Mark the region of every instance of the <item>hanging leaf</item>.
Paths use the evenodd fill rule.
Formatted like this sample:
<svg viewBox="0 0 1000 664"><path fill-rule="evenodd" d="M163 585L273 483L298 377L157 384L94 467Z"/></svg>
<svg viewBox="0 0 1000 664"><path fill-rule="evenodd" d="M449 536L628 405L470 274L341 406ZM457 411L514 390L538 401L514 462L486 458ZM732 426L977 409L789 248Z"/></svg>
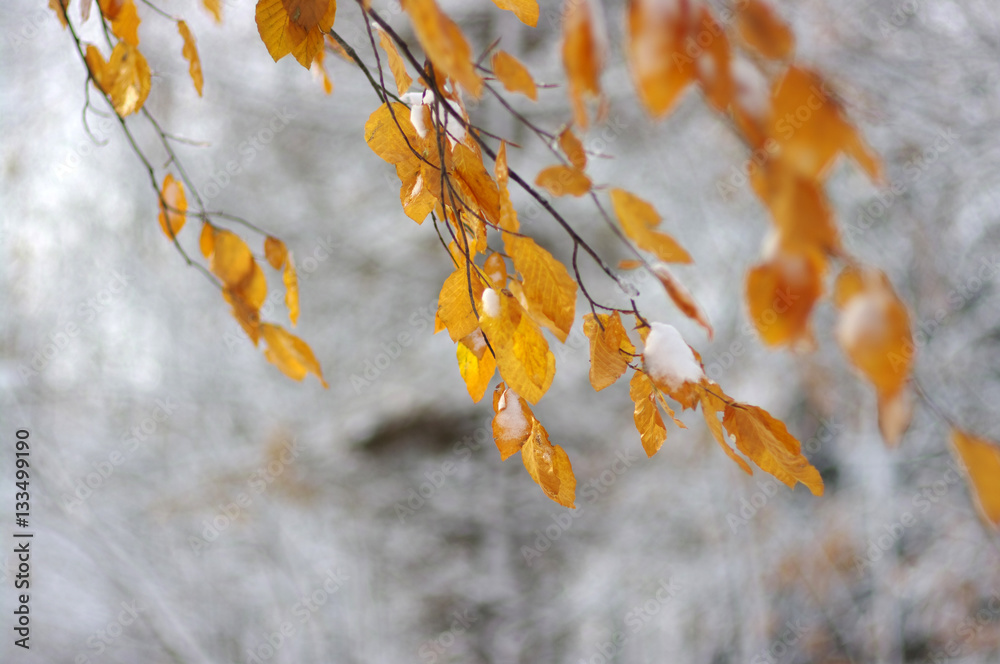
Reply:
<svg viewBox="0 0 1000 664"><path fill-rule="evenodd" d="M88 45L87 54L87 63L98 86L109 97L116 112L122 117L138 112L146 100L151 86L151 73L144 57L139 50L124 41L120 41L113 50L110 58L106 63L96 47Z"/></svg>
<svg viewBox="0 0 1000 664"><path fill-rule="evenodd" d="M222 0L201 0L202 5L213 17L217 24L222 24Z"/></svg>
<svg viewBox="0 0 1000 664"><path fill-rule="evenodd" d="M680 96L695 79L695 62L684 49L688 25L693 22L691 2L677 2L673 11L664 11L659 0L633 0L629 3L627 56L633 79L641 101L654 118L662 117L673 107Z"/></svg>
<svg viewBox="0 0 1000 664"><path fill-rule="evenodd" d="M309 69L324 44L324 34L330 30L334 23L337 5L335 0L259 0L256 6L256 20L259 34L269 53L275 62L291 53L302 66Z"/></svg>
<svg viewBox="0 0 1000 664"><path fill-rule="evenodd" d="M744 0L736 5L736 23L739 35L746 44L766 58L773 59L784 59L791 54L795 46L795 39L789 27L783 22L770 5L761 0Z"/></svg>
<svg viewBox="0 0 1000 664"><path fill-rule="evenodd" d="M231 288L240 286L251 274L256 264L249 248L241 238L232 232L221 229L216 229L213 235L213 251L210 261L210 270L227 286Z"/></svg>
<svg viewBox="0 0 1000 664"><path fill-rule="evenodd" d="M320 365L310 347L301 339L289 333L279 326L263 323L260 326L260 333L267 345L265 352L266 358L288 376L297 381L303 380L308 373L316 374L324 388L330 387L323 377Z"/></svg>
<svg viewBox="0 0 1000 664"><path fill-rule="evenodd" d="M641 371L635 371L630 382L630 397L634 403L634 419L635 425L640 435L642 446L648 457L652 457L660 448L667 437L666 429L654 395L656 390L652 382L646 374Z"/></svg>
<svg viewBox="0 0 1000 664"><path fill-rule="evenodd" d="M750 317L761 338L766 344L774 346L786 344L805 350L813 349L815 344L809 321L815 304L823 294L826 261L816 250L808 252L796 253L780 251L767 260L751 268L747 274L745 291Z"/></svg>
<svg viewBox="0 0 1000 664"><path fill-rule="evenodd" d="M502 381L494 391L494 406L495 416L492 422L492 429L495 442L501 454L501 460L505 460L515 453L520 451L531 435L535 419L529 406L513 389L507 388Z"/></svg>
<svg viewBox="0 0 1000 664"><path fill-rule="evenodd" d="M126 0L120 3L114 3L118 8L113 18L108 17L111 22L111 30L119 39L134 47L138 46L139 42L139 38L137 32L140 21L135 5L134 0ZM112 3L108 2L101 2L102 10L106 4L110 8Z"/></svg>
<svg viewBox="0 0 1000 664"><path fill-rule="evenodd" d="M389 67L395 81L398 94L401 96L407 92L412 84L413 80L407 71L405 64L396 47L391 37L380 28L378 28L379 42L386 54Z"/></svg>
<svg viewBox="0 0 1000 664"><path fill-rule="evenodd" d="M537 91L535 83L529 72L520 61L505 51L500 50L495 53L492 59L492 69L496 76L508 91L522 93L533 101L537 99Z"/></svg>
<svg viewBox="0 0 1000 664"><path fill-rule="evenodd" d="M586 314L583 319L583 331L590 341L590 383L596 391L602 390L616 382L624 373L635 356L635 347L631 342L617 312L610 314L599 314L595 317L593 313Z"/></svg>
<svg viewBox="0 0 1000 664"><path fill-rule="evenodd" d="M199 248L202 254L206 259L210 257L214 251L214 234L215 232L211 224L204 221L199 239Z"/></svg>
<svg viewBox="0 0 1000 664"><path fill-rule="evenodd" d="M470 396L474 402L479 402L483 396L496 371L496 360L487 345L482 330L477 328L474 332L461 339L456 346L456 352L460 373L465 383Z"/></svg>
<svg viewBox="0 0 1000 664"><path fill-rule="evenodd" d="M994 529L1000 528L1000 445L957 429L952 429L951 441L956 455L962 462L969 478L970 487L981 517Z"/></svg>
<svg viewBox="0 0 1000 664"><path fill-rule="evenodd" d="M574 322L577 288L577 284L569 274L565 266L544 249L538 246L532 238L509 235L505 237L505 248L522 280L525 295L555 327L554 332L563 343L566 339Z"/></svg>
<svg viewBox="0 0 1000 664"><path fill-rule="evenodd" d="M273 269L280 269L284 264L288 254L285 244L279 239L269 235L265 240L264 246L266 259Z"/></svg>
<svg viewBox="0 0 1000 664"><path fill-rule="evenodd" d="M201 65L199 56L194 39L186 23L181 19L177 24L178 30L184 42L182 53L183 57L189 62L189 73L195 88L199 96L202 96L203 78Z"/></svg>
<svg viewBox="0 0 1000 664"><path fill-rule="evenodd" d="M715 383L710 383L700 393L700 403L705 421L711 433L727 455L745 472L749 475L754 474L748 463L733 450L728 443L719 416L724 414L727 404L731 399L725 396Z"/></svg>
<svg viewBox="0 0 1000 664"><path fill-rule="evenodd" d="M690 263L692 258L670 235L651 230L660 224L661 218L652 205L640 198L622 189L615 189L609 191L615 213L626 235L641 249L651 252L664 262Z"/></svg>
<svg viewBox="0 0 1000 664"><path fill-rule="evenodd" d="M167 237L173 239L183 227L186 221L187 202L182 183L174 179L173 175L169 173L165 176L161 190L159 221L162 230ZM166 201L167 209L163 208Z"/></svg>
<svg viewBox="0 0 1000 664"><path fill-rule="evenodd" d="M529 403L537 403L549 388L555 373L555 358L537 325L523 310L519 303L506 291L497 292L491 288L483 291L480 323L484 334L496 354L497 367L503 380Z"/></svg>
<svg viewBox="0 0 1000 664"><path fill-rule="evenodd" d="M481 96L482 80L475 70L469 45L459 27L446 15L440 9L434 0L402 0L402 7L409 15L418 40L436 70L455 81L476 97Z"/></svg>
<svg viewBox="0 0 1000 664"><path fill-rule="evenodd" d="M575 124L586 129L589 123L585 103L587 98L601 96L600 76L604 66L606 46L606 41L596 16L596 3L592 0L565 0L563 7L563 34L562 57L567 76L568 91L573 108Z"/></svg>
<svg viewBox="0 0 1000 664"><path fill-rule="evenodd" d="M585 169L587 162L587 156L582 142L575 136L570 127L567 127L560 132L558 139L560 148L566 155L573 167L581 171Z"/></svg>
<svg viewBox="0 0 1000 664"><path fill-rule="evenodd" d="M564 449L550 442L547 432L540 422L534 420L533 430L521 450L523 463L530 476L543 490L547 496L564 507L574 508L576 479L567 454Z"/></svg>
<svg viewBox="0 0 1000 664"><path fill-rule="evenodd" d="M456 342L472 333L480 326L470 298L470 281L464 266L455 270L445 281L440 292L437 314L447 329L452 341ZM482 297L485 288L474 267L468 272L471 277L471 288L473 296L478 302Z"/></svg>
<svg viewBox="0 0 1000 664"><path fill-rule="evenodd" d="M300 313L299 306L299 293L297 276L294 265L294 261L290 251L284 264L283 275L283 281L286 291L285 300L289 315L290 321L293 326L297 325L297 321Z"/></svg>
<svg viewBox="0 0 1000 664"><path fill-rule="evenodd" d="M684 315L698 323L707 331L709 340L713 338L714 332L706 314L697 303L686 287L673 275L664 263L653 264L653 272L660 281L671 299Z"/></svg>
<svg viewBox="0 0 1000 664"><path fill-rule="evenodd" d="M592 184L588 176L576 167L561 165L548 166L540 172L536 179L536 184L544 188L551 194L558 197L567 195L582 196L590 191Z"/></svg>
<svg viewBox="0 0 1000 664"><path fill-rule="evenodd" d="M501 9L513 12L518 19L528 26L536 27L539 16L539 9L537 0L493 0L494 4Z"/></svg>

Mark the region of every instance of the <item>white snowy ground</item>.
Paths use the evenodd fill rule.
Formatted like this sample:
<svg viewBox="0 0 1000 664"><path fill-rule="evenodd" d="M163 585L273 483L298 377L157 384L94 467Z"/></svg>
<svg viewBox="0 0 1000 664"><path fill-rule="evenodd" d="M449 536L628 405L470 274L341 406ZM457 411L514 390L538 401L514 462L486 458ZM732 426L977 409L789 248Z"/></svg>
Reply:
<svg viewBox="0 0 1000 664"><path fill-rule="evenodd" d="M396 175L364 145L362 125L377 103L360 73L331 57L332 97L290 58L275 66L258 40L250 0L228 3L222 28L189 2L164 7L190 20L206 74L204 99L194 97L173 26L144 8L140 34L157 76L148 106L172 132L209 144L179 150L213 207L244 216L285 239L300 261L303 336L321 359L331 389L287 380L242 336L216 291L162 238L149 185L117 127L90 114L96 147L82 129L83 71L69 39L43 4L14 0L1 8L0 434L3 438L0 661L63 664L82 662L692 662L1000 662L1000 548L976 518L964 483L954 481L944 425L921 408L900 450L885 451L877 434L872 391L852 376L832 339L834 313L825 303L815 317L822 350L804 357L766 351L746 327L741 274L755 261L768 221L747 185L719 194L747 157L729 131L692 93L667 121L653 125L640 112L617 50L604 80L612 99L610 123L587 140L617 159L596 161L593 176L651 199L696 263L674 270L705 308L717 330L714 342L672 308L651 280L639 283L650 316L676 326L731 395L763 406L789 424L827 480L823 498L743 474L717 448L696 416L647 461L633 427L625 383L595 395L587 381L587 349L579 329L557 353L558 376L536 413L571 458L579 481L575 513L547 500L515 458L502 464L489 436L490 405L469 403L447 337L432 334L433 305L449 264L431 228L413 225L399 210ZM839 167L830 188L852 252L888 270L924 334L917 374L942 408L969 428L997 440L1000 307L996 276L1000 179L1000 15L988 2L808 2L781 3L798 34L800 56L828 75L901 191L880 208L879 194L850 163ZM12 436L19 427L32 432L31 652L13 647ZM445 3L480 49L496 35L544 81L560 80L552 2L534 32L479 0ZM494 106L476 109L477 120L529 147L511 153L511 165L530 175L546 161L543 150ZM576 226L615 261L623 255L590 207L576 200L559 203ZM549 90L537 105L520 105L539 123L555 128L568 116L563 90ZM565 260L568 239L518 201L525 227ZM620 44L622 3L606 3L613 44ZM348 36L358 9L343 1L337 25ZM588 267L595 296L615 296ZM247 146L268 127L277 130L261 150ZM232 159L242 168L228 183L218 175ZM153 143L141 120L132 122L144 146ZM181 240L196 255L196 225ZM860 571L854 561L865 554L878 560Z"/></svg>

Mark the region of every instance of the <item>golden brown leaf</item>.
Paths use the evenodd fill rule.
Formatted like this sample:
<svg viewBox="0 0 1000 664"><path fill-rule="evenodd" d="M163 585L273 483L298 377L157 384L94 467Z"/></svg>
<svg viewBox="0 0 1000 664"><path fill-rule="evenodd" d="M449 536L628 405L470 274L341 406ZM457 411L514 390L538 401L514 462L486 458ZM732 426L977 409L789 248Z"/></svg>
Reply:
<svg viewBox="0 0 1000 664"><path fill-rule="evenodd" d="M110 59L103 68L103 75L95 77L102 90L108 95L117 113L122 117L138 112L146 100L151 86L151 74L147 62L138 49L124 41L120 41L113 50ZM100 54L95 49L91 52L88 48L88 53Z"/></svg>
<svg viewBox="0 0 1000 664"><path fill-rule="evenodd" d="M203 224L199 240L199 248L202 254L206 259L210 257L214 251L214 229L211 224L206 221Z"/></svg>
<svg viewBox="0 0 1000 664"><path fill-rule="evenodd" d="M622 189L611 189L610 195L615 213L626 234L639 248L652 253L663 262L690 263L692 258L670 235L651 230L660 224L661 218L652 205L640 198Z"/></svg>
<svg viewBox="0 0 1000 664"><path fill-rule="evenodd" d="M736 4L737 12L737 29L742 40L748 45L766 58L773 59L783 59L790 55L795 46L795 39L789 27L783 22L770 5L762 0L745 0Z"/></svg>
<svg viewBox="0 0 1000 664"><path fill-rule="evenodd" d="M530 476L543 490L548 497L567 508L576 508L574 503L576 480L567 454L564 449L549 442L547 430L535 419L530 437L521 449L523 463Z"/></svg>
<svg viewBox="0 0 1000 664"><path fill-rule="evenodd" d="M162 230L167 237L173 239L183 227L186 221L187 202L182 183L174 179L173 175L168 173L164 179L161 191L159 221ZM163 208L165 200L167 208Z"/></svg>
<svg viewBox="0 0 1000 664"><path fill-rule="evenodd" d="M336 0L259 0L256 7L256 20L259 34L273 60L277 61L289 53L304 67L309 69L324 44L323 36L333 25L336 13Z"/></svg>
<svg viewBox="0 0 1000 664"><path fill-rule="evenodd" d="M470 299L470 276L472 293L478 304L482 297L485 287L477 273L475 267L471 268L467 277L467 272L464 266L457 269L445 280L440 293L437 314L447 329L452 341L456 342L474 332L480 325Z"/></svg>
<svg viewBox="0 0 1000 664"><path fill-rule="evenodd" d="M288 376L297 381L303 380L307 374L311 372L317 376L325 388L330 387L323 377L320 365L310 347L301 339L289 333L279 326L266 323L261 323L260 332L268 347L265 352L266 358Z"/></svg>
<svg viewBox="0 0 1000 664"><path fill-rule="evenodd" d="M544 249L538 246L532 238L509 235L505 236L505 249L513 261L514 267L521 276L525 295L555 327L554 332L563 343L566 339L574 322L577 284L569 274L565 266Z"/></svg>
<svg viewBox="0 0 1000 664"><path fill-rule="evenodd" d="M780 247L791 251L816 250L833 255L840 253L840 239L831 208L821 183L799 174L779 159L770 159L752 172L750 180L756 192L771 212L778 232L778 243Z"/></svg>
<svg viewBox="0 0 1000 664"><path fill-rule="evenodd" d="M195 88L199 96L202 96L203 79L203 75L199 56L194 39L186 23L181 19L177 24L178 30L184 42L182 53L183 57L189 62L189 73Z"/></svg>
<svg viewBox="0 0 1000 664"><path fill-rule="evenodd" d="M507 283L508 276L505 259L500 253L494 252L488 256L484 264L483 271L492 283L492 286L497 289L501 289L505 287Z"/></svg>
<svg viewBox="0 0 1000 664"><path fill-rule="evenodd" d="M406 70L405 64L396 47L391 37L380 28L378 30L379 42L386 54L389 67L395 81L398 94L401 96L407 92L412 85L413 79Z"/></svg>
<svg viewBox="0 0 1000 664"><path fill-rule="evenodd" d="M971 488L981 517L995 529L1000 528L1000 447L995 443L954 428L950 438L956 454L961 460L968 475Z"/></svg>
<svg viewBox="0 0 1000 664"><path fill-rule="evenodd" d="M232 232L217 228L214 233L213 250L210 261L210 269L227 287L238 288L244 281L250 277L256 264L249 248L241 238Z"/></svg>
<svg viewBox="0 0 1000 664"><path fill-rule="evenodd" d="M48 5L56 14L61 26L65 29L67 25L66 7L67 8L70 0L49 0ZM86 20L85 18L81 20Z"/></svg>
<svg viewBox="0 0 1000 664"><path fill-rule="evenodd" d="M201 0L202 6L210 13L211 13L216 23L221 25L222 21L222 0Z"/></svg>
<svg viewBox="0 0 1000 664"><path fill-rule="evenodd" d="M494 55L492 59L492 66L494 73L508 91L521 93L533 100L537 100L537 91L535 83L529 71L519 60L505 51L499 50Z"/></svg>
<svg viewBox="0 0 1000 664"><path fill-rule="evenodd" d="M661 447L667 436L666 429L657 405L655 394L656 389L647 375L641 371L635 371L630 382L630 397L634 403L634 419L635 425L640 435L642 446L648 457L652 457Z"/></svg>
<svg viewBox="0 0 1000 664"><path fill-rule="evenodd" d="M583 319L583 331L590 341L590 382L596 391L602 390L616 382L624 373L635 355L635 347L631 342L622 323L618 311L611 314L598 314L596 318L593 313L586 314Z"/></svg>
<svg viewBox="0 0 1000 664"><path fill-rule="evenodd" d="M297 321L299 316L299 298L298 281L291 252L290 251L284 264L283 275L283 281L286 291L285 300L289 315L290 321L293 326L297 325Z"/></svg>
<svg viewBox="0 0 1000 664"><path fill-rule="evenodd" d="M695 62L687 53L684 48L689 26L694 19L690 2L678 2L674 12L663 12L657 0L632 0L629 5L627 54L631 73L641 101L654 118L662 117L673 107L680 96L695 79Z"/></svg>
<svg viewBox="0 0 1000 664"><path fill-rule="evenodd" d="M481 96L482 80L476 72L473 64L471 48L458 26L446 15L440 9L434 0L402 0L402 7L410 16L417 38L436 70L455 81L476 97Z"/></svg>
<svg viewBox="0 0 1000 664"><path fill-rule="evenodd" d="M273 269L279 269L283 266L288 254L285 244L279 239L269 235L265 240L264 246L266 259Z"/></svg>
<svg viewBox="0 0 1000 664"><path fill-rule="evenodd" d="M528 26L536 27L539 16L539 9L537 0L492 0L497 7L503 10L508 10L514 13L517 18Z"/></svg>
<svg viewBox="0 0 1000 664"><path fill-rule="evenodd" d="M560 148L566 155L572 165L581 171L585 169L587 162L587 156L582 142L575 136L570 127L567 127L560 132L558 139Z"/></svg>
<svg viewBox="0 0 1000 664"><path fill-rule="evenodd" d="M496 184L483 164L482 158L464 145L456 144L452 152L455 172L468 188L485 219L495 224L499 221L500 207L499 193Z"/></svg>
<svg viewBox="0 0 1000 664"><path fill-rule="evenodd" d="M333 90L333 83L324 65L325 57L325 49L321 48L318 52L310 67L310 71L315 79L321 81L325 94L330 95Z"/></svg>
<svg viewBox="0 0 1000 664"><path fill-rule="evenodd" d="M704 418L711 433L727 455L747 474L752 475L753 471L747 462L734 451L727 442L719 416L725 412L727 401L720 397L724 395L715 383L707 383L700 392L700 402Z"/></svg>
<svg viewBox="0 0 1000 664"><path fill-rule="evenodd" d="M709 340L713 338L714 332L711 324L707 316L684 285L670 272L666 265L661 263L653 266L653 271L664 287L668 295L682 313L699 324L707 331Z"/></svg>
<svg viewBox="0 0 1000 664"><path fill-rule="evenodd" d="M535 418L529 406L514 390L500 383L494 393L494 406L495 416L492 422L492 428L494 440L501 454L501 460L505 460L521 449L531 436Z"/></svg>
<svg viewBox="0 0 1000 664"><path fill-rule="evenodd" d="M560 197L565 195L582 196L589 192L592 186L592 182L584 172L572 166L560 165L554 165L545 168L537 175L536 184L544 188L554 196Z"/></svg>
<svg viewBox="0 0 1000 664"><path fill-rule="evenodd" d="M496 371L496 362L494 356L487 346L481 330L477 328L473 333L461 339L456 346L456 352L460 373L465 383L470 396L474 402L480 401Z"/></svg>
<svg viewBox="0 0 1000 664"><path fill-rule="evenodd" d="M784 424L759 407L746 404L726 404L723 422L726 429L733 437L738 450L757 464L760 468L791 488L798 482L802 483L815 495L823 495L823 483L819 473L801 453L801 444L787 430Z"/></svg>
<svg viewBox="0 0 1000 664"><path fill-rule="evenodd" d="M575 123L585 129L589 123L585 103L586 98L601 96L600 77L604 64L606 47L604 34L599 33L593 0L565 0L563 7L563 36L562 55L564 67L567 73L568 91L573 108Z"/></svg>
<svg viewBox="0 0 1000 664"><path fill-rule="evenodd" d="M110 89L109 73L107 69L107 63L98 48L92 44L87 44L85 59L89 70L96 86L103 92L107 93Z"/></svg>
<svg viewBox="0 0 1000 664"><path fill-rule="evenodd" d="M135 5L134 0L126 0L122 3L119 3L119 10L115 13L115 17L111 21L111 28L113 33L121 40L134 47L138 46L139 42L139 38L137 32L140 21ZM103 5L108 3L101 3L103 10Z"/></svg>
<svg viewBox="0 0 1000 664"><path fill-rule="evenodd" d="M794 253L779 251L768 260L755 266L748 271L746 282L746 296L750 317L763 341L772 346L786 344L808 349L815 345L809 322L815 304L824 292L823 278L825 271L825 260L816 250L808 252Z"/></svg>
<svg viewBox="0 0 1000 664"><path fill-rule="evenodd" d="M503 380L529 403L537 403L548 389L555 374L555 358L549 349L548 344L535 322L523 310L521 306L508 291L497 291L486 288L481 299L482 305L480 310L482 331L496 354L497 367Z"/></svg>

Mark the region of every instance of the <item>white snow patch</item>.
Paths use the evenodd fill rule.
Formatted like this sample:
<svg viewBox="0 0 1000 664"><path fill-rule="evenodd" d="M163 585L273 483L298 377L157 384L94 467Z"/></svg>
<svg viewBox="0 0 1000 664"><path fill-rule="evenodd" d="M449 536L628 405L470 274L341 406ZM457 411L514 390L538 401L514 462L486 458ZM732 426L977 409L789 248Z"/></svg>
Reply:
<svg viewBox="0 0 1000 664"><path fill-rule="evenodd" d="M481 300L484 314L489 317L498 317L501 313L501 306L499 296L496 290L491 288L488 288L484 290Z"/></svg>
<svg viewBox="0 0 1000 664"><path fill-rule="evenodd" d="M770 111L770 86L765 76L755 65L745 58L737 57L731 61L731 72L735 83L737 103L746 112L758 119L764 119Z"/></svg>
<svg viewBox="0 0 1000 664"><path fill-rule="evenodd" d="M836 328L836 336L841 346L846 349L853 348L865 341L871 342L884 336L886 332L886 312L891 301L886 293L879 291L872 291L858 294L847 302Z"/></svg>
<svg viewBox="0 0 1000 664"><path fill-rule="evenodd" d="M418 135L422 138L426 138L427 134L427 128L425 122L425 106L421 104L410 107L410 120Z"/></svg>
<svg viewBox="0 0 1000 664"><path fill-rule="evenodd" d="M507 388L498 402L498 411L495 417L495 422L507 435L518 438L526 437L530 430L531 424L527 419L519 403L517 394L512 389ZM507 399L509 392L512 398Z"/></svg>
<svg viewBox="0 0 1000 664"><path fill-rule="evenodd" d="M676 389L688 382L700 382L705 376L691 349L685 342L679 332L672 325L660 323L652 323L650 332L646 340L643 356L646 370L655 381L665 384L669 389Z"/></svg>

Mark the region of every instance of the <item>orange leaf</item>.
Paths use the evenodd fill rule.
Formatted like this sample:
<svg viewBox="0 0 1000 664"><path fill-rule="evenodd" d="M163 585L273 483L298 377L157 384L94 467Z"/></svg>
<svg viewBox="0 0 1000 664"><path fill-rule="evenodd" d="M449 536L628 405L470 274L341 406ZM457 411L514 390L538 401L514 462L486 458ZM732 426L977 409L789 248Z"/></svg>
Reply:
<svg viewBox="0 0 1000 664"><path fill-rule="evenodd" d="M964 465L979 512L982 518L995 529L1000 528L1000 448L996 443L953 428L951 440L955 452Z"/></svg>
<svg viewBox="0 0 1000 664"><path fill-rule="evenodd" d="M232 232L221 229L216 229L213 235L213 252L210 259L210 269L227 287L234 288L239 287L244 281L250 277L256 264L249 248L241 238Z"/></svg>
<svg viewBox="0 0 1000 664"><path fill-rule="evenodd" d="M814 343L809 320L815 304L824 292L823 280L826 263L822 256L814 250L809 252L795 253L779 251L770 259L751 268L746 277L746 296L750 317L765 344L774 346L783 344L796 345L803 349L811 349Z"/></svg>
<svg viewBox="0 0 1000 664"><path fill-rule="evenodd" d="M711 433L727 455L749 475L754 474L748 463L733 450L727 442L719 416L725 412L726 401L716 395L723 394L716 384L710 383L708 387L700 391L700 403L702 407L702 413Z"/></svg>
<svg viewBox="0 0 1000 664"><path fill-rule="evenodd" d="M288 376L297 381L303 380L307 374L311 372L317 376L325 388L330 387L323 378L320 365L310 347L301 339L287 332L281 327L266 323L261 323L260 328L261 334L268 346L265 352L266 358Z"/></svg>
<svg viewBox="0 0 1000 664"><path fill-rule="evenodd" d="M138 49L124 41L120 41L113 50L110 59L103 69L103 76L98 78L98 83L109 97L117 113L122 117L138 112L146 100L151 86L151 73L144 57Z"/></svg>
<svg viewBox="0 0 1000 664"><path fill-rule="evenodd" d="M195 88L199 96L202 96L203 77L201 65L199 56L194 39L186 23L181 19L177 24L178 30L184 42L182 53L183 57L189 62L189 73Z"/></svg>
<svg viewBox="0 0 1000 664"><path fill-rule="evenodd" d="M567 508L576 508L574 503L576 480L567 454L564 449L550 443L547 432L540 422L534 420L531 434L521 450L523 463L530 476L543 490L548 497Z"/></svg>
<svg viewBox="0 0 1000 664"><path fill-rule="evenodd" d="M568 158L572 166L582 171L586 167L587 161L586 153L583 144L573 133L568 126L560 132L558 140L560 148Z"/></svg>
<svg viewBox="0 0 1000 664"><path fill-rule="evenodd" d="M769 159L753 170L750 180L757 194L769 209L777 227L779 247L793 251L817 250L830 254L837 254L840 250L840 239L831 208L821 183L799 174L778 159Z"/></svg>
<svg viewBox="0 0 1000 664"><path fill-rule="evenodd" d="M299 299L298 280L294 265L294 261L290 251L284 264L283 276L283 280L286 290L285 302L289 313L290 322L295 326L299 316Z"/></svg>
<svg viewBox="0 0 1000 664"><path fill-rule="evenodd" d="M565 266L544 249L538 246L532 238L509 235L505 237L505 247L522 279L522 283L525 295L555 327L553 331L564 343L574 322L577 284L569 274Z"/></svg>
<svg viewBox="0 0 1000 664"><path fill-rule="evenodd" d="M199 247L202 254L205 258L209 258L214 251L214 229L208 222L204 222L202 228L199 240Z"/></svg>
<svg viewBox="0 0 1000 664"><path fill-rule="evenodd" d="M174 179L173 175L168 173L164 179L161 191L159 221L162 230L167 237L173 239L183 227L186 221L187 204L183 186L181 182ZM167 209L164 208L164 200L166 203Z"/></svg>
<svg viewBox="0 0 1000 664"><path fill-rule="evenodd" d="M535 83L529 72L519 60L504 51L500 50L495 53L492 59L492 66L494 73L508 91L521 93L533 100L537 100L537 92Z"/></svg>
<svg viewBox="0 0 1000 664"><path fill-rule="evenodd" d="M676 11L664 11L657 0L633 0L629 5L627 55L632 76L642 103L654 118L662 117L673 107L677 100L695 78L695 62L684 49L689 26L694 20L692 2L676 2Z"/></svg>
<svg viewBox="0 0 1000 664"><path fill-rule="evenodd" d="M389 67L395 81L398 93L401 97L411 87L413 80L407 71L403 60L390 36L379 28L378 30L379 42L386 54Z"/></svg>
<svg viewBox="0 0 1000 664"><path fill-rule="evenodd" d="M264 246L266 259L273 269L279 269L283 266L288 254L287 249L283 242L279 239L269 235L265 240Z"/></svg>
<svg viewBox="0 0 1000 664"><path fill-rule="evenodd" d="M795 41L792 32L771 7L762 0L746 0L736 4L737 12L737 26L741 39L749 46L765 57L771 59L783 59L790 55L795 46Z"/></svg>
<svg viewBox="0 0 1000 664"><path fill-rule="evenodd" d="M496 361L486 344L481 330L477 328L474 332L461 339L456 346L456 352L460 372L472 400L476 402L481 400L496 371Z"/></svg>
<svg viewBox="0 0 1000 664"><path fill-rule="evenodd" d="M456 342L474 332L480 325L470 299L470 281L464 266L455 270L444 282L439 297L437 314L447 329L452 341ZM478 307L478 301L482 296L485 288L474 267L470 269L472 295L476 298Z"/></svg>
<svg viewBox="0 0 1000 664"><path fill-rule="evenodd" d="M665 264L660 263L653 266L654 273L660 281L671 299L684 315L695 321L707 331L709 340L713 338L714 332L707 316L684 285L672 274Z"/></svg>
<svg viewBox="0 0 1000 664"><path fill-rule="evenodd" d="M691 256L669 235L651 230L660 224L661 218L652 205L640 198L622 189L611 189L610 195L615 213L625 233L639 248L654 254L663 262L690 263Z"/></svg>
<svg viewBox="0 0 1000 664"><path fill-rule="evenodd" d="M324 40L323 35L330 30L334 23L336 12L336 0L259 0L256 7L256 20L259 34L273 60L277 61L289 53L305 68L310 68L318 53L323 48Z"/></svg>
<svg viewBox="0 0 1000 664"><path fill-rule="evenodd" d="M201 0L202 6L210 13L211 13L216 23L221 25L222 19L222 0Z"/></svg>
<svg viewBox="0 0 1000 664"><path fill-rule="evenodd" d="M660 448L667 437L666 429L655 398L655 387L647 375L641 371L635 371L630 382L630 397L634 403L634 419L635 425L640 435L642 446L648 457L652 457Z"/></svg>
<svg viewBox="0 0 1000 664"><path fill-rule="evenodd" d="M508 10L513 12L517 18L527 25L536 27L539 16L539 9L537 0L493 0L497 7L503 10Z"/></svg>
<svg viewBox="0 0 1000 664"><path fill-rule="evenodd" d="M126 0L122 3L118 3L118 10L111 22L111 27L112 31L118 38L134 47L139 45L139 38L137 32L140 20L133 0ZM106 3L99 3L103 7Z"/></svg>
<svg viewBox="0 0 1000 664"><path fill-rule="evenodd" d="M554 196L560 197L565 195L582 196L589 192L592 186L591 180L585 173L575 167L562 165L554 165L543 169L536 178L536 184L544 188Z"/></svg>
<svg viewBox="0 0 1000 664"><path fill-rule="evenodd" d="M735 403L726 405L723 422L726 429L733 437L739 451L752 460L761 468L791 488L798 482L802 483L815 495L823 495L823 483L819 473L801 453L801 444L787 430L784 424L759 407Z"/></svg>
<svg viewBox="0 0 1000 664"><path fill-rule="evenodd" d="M49 0L48 5L55 12L60 23L64 29L67 27L67 22L66 9L68 6L70 0Z"/></svg>
<svg viewBox="0 0 1000 664"><path fill-rule="evenodd" d="M499 194L496 184L483 164L482 158L464 145L456 144L453 149L454 169L472 194L484 217L492 223L498 223L500 210Z"/></svg>
<svg viewBox="0 0 1000 664"><path fill-rule="evenodd" d="M458 26L446 15L440 9L434 0L402 0L402 7L410 16L417 38L436 70L455 81L476 97L481 96L482 80L475 71L472 59L472 53L467 41Z"/></svg>
<svg viewBox="0 0 1000 664"><path fill-rule="evenodd" d="M535 418L529 406L513 389L507 387L501 382L495 390L495 402L494 406L495 416L492 422L492 429L495 442L501 454L501 460L505 460L515 453L520 451L531 435Z"/></svg>
<svg viewBox="0 0 1000 664"><path fill-rule="evenodd" d="M585 103L586 97L595 97L601 94L600 75L604 65L606 47L604 34L600 32L594 15L596 3L591 0L565 0L563 7L563 34L562 57L567 76L569 96L573 107L575 123L585 129L589 124Z"/></svg>
<svg viewBox="0 0 1000 664"><path fill-rule="evenodd" d="M596 318L593 313L585 314L583 321L583 331L590 341L590 382L596 391L602 390L616 382L626 370L630 361L634 358L636 349L630 340L622 323L618 311L611 314L598 314Z"/></svg>
<svg viewBox="0 0 1000 664"><path fill-rule="evenodd" d="M482 295L481 320L482 330L496 354L497 367L503 380L520 395L532 404L537 403L548 389L555 374L555 359L544 337L535 322L525 314L517 301L505 291L498 292L487 288Z"/></svg>

